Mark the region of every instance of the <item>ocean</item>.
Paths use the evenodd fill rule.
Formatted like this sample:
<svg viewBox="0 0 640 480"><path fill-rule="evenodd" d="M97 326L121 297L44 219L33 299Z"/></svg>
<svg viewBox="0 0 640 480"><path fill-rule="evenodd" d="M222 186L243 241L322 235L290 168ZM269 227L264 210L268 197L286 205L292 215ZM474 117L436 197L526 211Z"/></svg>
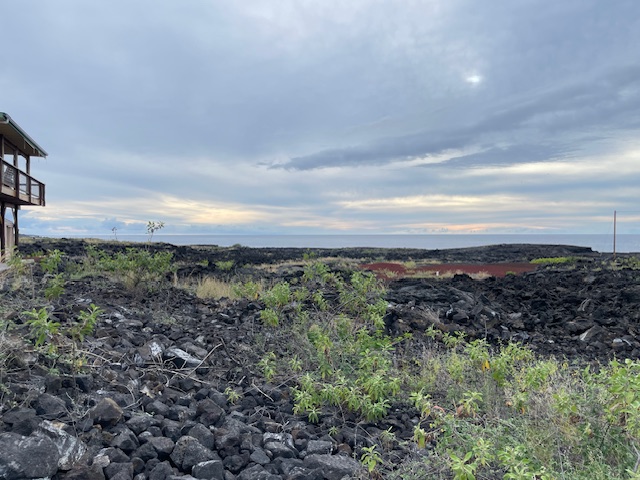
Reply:
<svg viewBox="0 0 640 480"><path fill-rule="evenodd" d="M589 247L598 252L607 253L613 252L613 235L595 234L448 234L414 235L407 234L377 235L206 235L202 234L186 235L155 234L152 241L169 243L175 245L210 245L225 246L240 245L250 247L285 247L312 248L334 248L359 247L441 249L470 247L503 244L535 244L568 245ZM616 239L616 252L621 253L640 252L640 234L619 234ZM116 239L123 241L144 242L148 240L148 235L118 235ZM106 240L114 240L114 235L78 235L74 237L96 238Z"/></svg>

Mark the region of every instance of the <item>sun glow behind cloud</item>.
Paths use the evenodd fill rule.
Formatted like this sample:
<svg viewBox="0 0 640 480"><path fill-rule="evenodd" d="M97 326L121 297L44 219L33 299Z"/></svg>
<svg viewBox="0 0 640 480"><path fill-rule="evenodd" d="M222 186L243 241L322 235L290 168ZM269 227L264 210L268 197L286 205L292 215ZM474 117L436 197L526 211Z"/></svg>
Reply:
<svg viewBox="0 0 640 480"><path fill-rule="evenodd" d="M483 77L481 75L475 74L471 74L465 78L465 81L470 84L474 86L478 85L483 81Z"/></svg>

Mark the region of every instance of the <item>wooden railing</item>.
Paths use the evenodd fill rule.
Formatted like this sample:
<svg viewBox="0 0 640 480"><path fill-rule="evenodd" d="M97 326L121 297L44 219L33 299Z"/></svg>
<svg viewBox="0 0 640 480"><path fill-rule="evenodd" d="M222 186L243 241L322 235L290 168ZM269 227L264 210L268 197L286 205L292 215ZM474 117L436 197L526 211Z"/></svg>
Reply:
<svg viewBox="0 0 640 480"><path fill-rule="evenodd" d="M14 200L17 204L45 206L45 185L8 162L2 160L0 166L0 196L5 197L12 197L9 201Z"/></svg>

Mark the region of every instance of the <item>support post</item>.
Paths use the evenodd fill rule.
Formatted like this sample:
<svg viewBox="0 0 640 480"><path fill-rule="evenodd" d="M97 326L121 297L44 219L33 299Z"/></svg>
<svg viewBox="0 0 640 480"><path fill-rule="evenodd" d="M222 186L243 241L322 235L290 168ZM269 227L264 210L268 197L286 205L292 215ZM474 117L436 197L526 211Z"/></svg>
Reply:
<svg viewBox="0 0 640 480"><path fill-rule="evenodd" d="M19 206L14 204L13 208L14 224L15 237L14 235L14 246L17 248L19 245L19 231L18 214L18 210Z"/></svg>
<svg viewBox="0 0 640 480"><path fill-rule="evenodd" d="M617 217L617 211L614 210L614 214L613 231L613 257L615 260L616 256L616 237Z"/></svg>
<svg viewBox="0 0 640 480"><path fill-rule="evenodd" d="M6 208L6 204L4 201L0 203L0 256L4 256L6 248L6 237L5 239L6 231L6 224L5 220Z"/></svg>
<svg viewBox="0 0 640 480"><path fill-rule="evenodd" d="M4 140L4 136L0 134L0 160L4 162L4 148L5 144ZM4 166L0 161L0 191L2 188L3 182Z"/></svg>

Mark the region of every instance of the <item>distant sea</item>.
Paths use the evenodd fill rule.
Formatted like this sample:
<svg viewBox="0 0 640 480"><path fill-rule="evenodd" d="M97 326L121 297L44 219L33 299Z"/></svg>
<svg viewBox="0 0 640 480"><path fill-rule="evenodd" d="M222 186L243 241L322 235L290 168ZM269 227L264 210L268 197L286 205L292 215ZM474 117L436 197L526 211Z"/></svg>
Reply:
<svg viewBox="0 0 640 480"><path fill-rule="evenodd" d="M152 241L169 243L175 245L210 245L225 246L240 245L250 247L336 248L355 247L404 248L435 249L459 248L503 244L535 244L566 245L590 247L595 251L606 253L613 253L613 235L595 234L451 234L416 235L403 234L383 235L205 235L201 234L187 235L171 235L155 234ZM619 234L616 239L616 251L620 253L640 252L640 234ZM123 241L144 242L148 239L147 235L119 235L117 239ZM114 235L78 235L74 237L96 238L106 240L114 240Z"/></svg>

